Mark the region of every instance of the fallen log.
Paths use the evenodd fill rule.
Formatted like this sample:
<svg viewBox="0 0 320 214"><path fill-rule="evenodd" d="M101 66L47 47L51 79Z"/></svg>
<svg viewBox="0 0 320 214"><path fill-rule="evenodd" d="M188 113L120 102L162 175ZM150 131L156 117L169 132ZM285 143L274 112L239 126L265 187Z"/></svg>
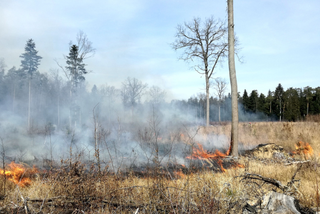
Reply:
<svg viewBox="0 0 320 214"><path fill-rule="evenodd" d="M262 176L258 174L245 173L244 175L236 176L242 178L240 181L248 180L253 181L258 180L256 181L261 181L264 183L270 184L276 187L282 191L287 194L292 194L295 192L299 192L297 193L301 194L298 190L294 184L296 182L300 182L300 180L296 180L295 177L298 171L301 169L302 165L300 165L297 169L295 173L293 175L290 181L285 185L284 185L279 181L275 179ZM261 188L261 185L257 184L259 183L253 182L257 185ZM294 190L294 192L291 191Z"/></svg>
<svg viewBox="0 0 320 214"><path fill-rule="evenodd" d="M290 162L285 164L286 166L296 164L302 164L310 162L310 160L306 160L308 161L298 161Z"/></svg>

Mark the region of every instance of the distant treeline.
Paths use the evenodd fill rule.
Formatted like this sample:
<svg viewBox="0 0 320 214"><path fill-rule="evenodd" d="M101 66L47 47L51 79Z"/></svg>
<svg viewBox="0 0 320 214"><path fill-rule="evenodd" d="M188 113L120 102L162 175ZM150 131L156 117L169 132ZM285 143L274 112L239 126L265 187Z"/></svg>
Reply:
<svg viewBox="0 0 320 214"><path fill-rule="evenodd" d="M249 95L246 89L242 95L238 93L239 107L239 121L299 121L304 120L308 116L316 115L320 114L320 87L314 88L308 86L303 88L289 88L285 91L280 83L273 92L269 90L267 95L261 93L259 94L257 90L253 90ZM183 108L185 112L186 112L204 120L206 111L205 94L198 94L198 96L194 96L187 100L176 100L172 102L179 108ZM218 106L220 106L221 121L231 121L231 97L229 93L224 99L220 100L211 96L210 99L210 121L218 121L219 115Z"/></svg>
<svg viewBox="0 0 320 214"><path fill-rule="evenodd" d="M120 104L124 110L127 109L131 112L134 106L135 111L142 111L151 103L162 107L177 110L179 115L188 117L197 124L203 124L205 120L206 108L206 100L204 94L199 94L191 97L187 100L173 100L168 103L164 102L165 98L165 91L156 86L148 87L139 80L129 78L124 80L121 89L106 85L98 87L94 86L91 90L86 90L85 82L81 83L79 89L79 108L81 108L81 119L83 123L92 119L92 112L94 107L100 102L101 111L107 111L111 113L116 110L120 110L118 106ZM303 120L308 116L320 114L320 87L314 88L310 87L298 88L291 88L284 90L280 83L274 91L269 91L267 95L259 94L257 90L253 90L249 95L245 89L242 95L239 93L238 97L239 101L239 121L280 121L298 121ZM60 126L69 124L70 100L70 81L61 77L57 71L53 71L50 73L41 73L37 71L33 74L31 83L32 85L31 110L32 122L33 126L41 126L50 123ZM28 79L25 71L13 67L5 72L4 68L0 73L0 109L2 113L8 112L18 116L24 120L27 116L28 108ZM219 120L219 105L220 107L220 121L231 121L231 96L229 94L221 99L211 96L210 101L210 121L214 122ZM139 96L132 93L136 88L128 88L133 82L138 89L144 87Z"/></svg>

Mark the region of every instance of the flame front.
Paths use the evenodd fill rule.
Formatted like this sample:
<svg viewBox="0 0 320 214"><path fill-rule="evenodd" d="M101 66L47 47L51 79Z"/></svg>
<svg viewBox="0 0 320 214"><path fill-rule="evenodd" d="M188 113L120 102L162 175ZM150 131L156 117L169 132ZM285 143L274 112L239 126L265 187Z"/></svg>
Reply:
<svg viewBox="0 0 320 214"><path fill-rule="evenodd" d="M299 141L295 146L295 148L296 150L292 152L295 156L295 154L302 155L303 155L307 158L311 157L312 156L314 152L312 147L311 147L309 143L304 143L306 142Z"/></svg>
<svg viewBox="0 0 320 214"><path fill-rule="evenodd" d="M191 156L186 157L186 158L191 159L198 159L207 161L211 166L213 164L209 161L211 160L215 160L215 161L220 167L222 172L226 172L226 170L223 166L223 158L224 158L229 155L230 151L230 147L228 150L225 154L217 150L213 153L208 153L208 151L204 150L202 145L198 143L198 149L194 147ZM236 163L235 162L235 167L244 168L244 167L242 164Z"/></svg>
<svg viewBox="0 0 320 214"><path fill-rule="evenodd" d="M0 173L1 175L5 175L7 179L16 184L22 187L28 186L31 185L31 180L29 177L29 176L38 172L38 171L36 168L28 169L23 166L23 165L12 162L8 165L9 170L0 169Z"/></svg>
<svg viewBox="0 0 320 214"><path fill-rule="evenodd" d="M174 174L177 178L185 178L186 175L183 173L181 169L179 171L175 171Z"/></svg>

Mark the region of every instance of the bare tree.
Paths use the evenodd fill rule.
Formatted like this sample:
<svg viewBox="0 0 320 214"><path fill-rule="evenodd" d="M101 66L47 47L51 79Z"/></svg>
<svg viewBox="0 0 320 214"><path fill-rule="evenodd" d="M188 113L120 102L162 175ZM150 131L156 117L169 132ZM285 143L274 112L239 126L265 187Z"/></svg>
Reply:
<svg viewBox="0 0 320 214"><path fill-rule="evenodd" d="M227 84L225 80L220 78L216 78L214 83L212 84L215 91L215 94L218 98L218 112L219 122L221 121L220 112L221 103L222 103L224 96L225 91L227 87Z"/></svg>
<svg viewBox="0 0 320 214"><path fill-rule="evenodd" d="M6 174L5 162L6 152L5 154L4 142L2 137L0 137L1 145L2 148L1 149L2 151L0 152L2 161L3 174ZM3 189L3 196L6 196L6 180L7 180L6 176L4 176Z"/></svg>
<svg viewBox="0 0 320 214"><path fill-rule="evenodd" d="M52 69L50 70L51 74L52 81L53 81L57 91L56 90L57 112L57 117L56 124L59 129L60 125L60 101L61 99L60 95L61 86L63 82L62 78L59 74L59 69Z"/></svg>
<svg viewBox="0 0 320 214"><path fill-rule="evenodd" d="M114 86L110 86L106 84L98 88L100 89L99 92L104 100L104 98L106 99L110 102L114 101L116 94L117 91Z"/></svg>
<svg viewBox="0 0 320 214"><path fill-rule="evenodd" d="M232 117L231 138L231 155L235 157L239 156L238 155L238 100L237 83L235 65L235 44L234 27L233 6L233 0L227 0L228 16L228 47L229 51L228 56L229 71L231 87L232 107Z"/></svg>
<svg viewBox="0 0 320 214"><path fill-rule="evenodd" d="M150 102L154 105L158 105L163 102L166 94L166 92L159 87L157 86L153 86L149 89L148 94L150 98Z"/></svg>
<svg viewBox="0 0 320 214"><path fill-rule="evenodd" d="M121 96L122 100L125 106L131 107L132 110L141 100L141 98L144 92L147 87L147 84L143 84L142 81L139 80L135 78L131 78L129 77L122 83Z"/></svg>
<svg viewBox="0 0 320 214"><path fill-rule="evenodd" d="M79 58L84 59L86 59L92 57L95 53L95 51L96 49L92 47L92 42L88 39L86 34L82 31L80 30L77 35L76 42L77 47L78 45L79 57ZM69 46L71 47L73 44L72 40L71 42L70 40Z"/></svg>
<svg viewBox="0 0 320 214"><path fill-rule="evenodd" d="M222 58L226 57L227 47L228 45L226 41L227 28L224 22L220 20L216 20L212 17L205 20L202 24L200 18L194 18L191 23L184 23L184 25L178 25L177 29L176 40L172 45L173 49L177 50L182 48L184 51L180 59L187 61L199 61L194 67L197 72L202 75L205 75L206 87L207 112L206 119L206 126L209 126L209 90L210 86L209 81L217 64Z"/></svg>
<svg viewBox="0 0 320 214"><path fill-rule="evenodd" d="M101 125L99 121L99 114L95 112L95 108L100 104L98 103L93 109L93 113L94 131L94 142L95 156L97 160L98 169L98 173L99 177L101 173L101 168L100 153L101 135L101 129L102 129Z"/></svg>

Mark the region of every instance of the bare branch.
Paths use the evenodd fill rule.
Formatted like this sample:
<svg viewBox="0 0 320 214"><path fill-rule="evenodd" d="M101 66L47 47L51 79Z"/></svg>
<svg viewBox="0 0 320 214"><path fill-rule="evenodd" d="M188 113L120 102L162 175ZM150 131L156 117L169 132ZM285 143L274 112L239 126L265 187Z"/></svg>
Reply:
<svg viewBox="0 0 320 214"><path fill-rule="evenodd" d="M212 83L213 87L215 91L215 95L218 97L219 101L220 102L221 102L223 97L224 97L224 93L227 87L227 84L225 80L221 78L216 78L214 83Z"/></svg>
<svg viewBox="0 0 320 214"><path fill-rule="evenodd" d="M122 87L121 94L123 102L127 105L133 107L138 103L139 103L142 95L144 91L147 87L147 84L143 84L142 82L135 78L132 78L128 77L126 81L122 83Z"/></svg>
<svg viewBox="0 0 320 214"><path fill-rule="evenodd" d="M150 101L155 104L158 104L164 101L164 98L166 94L166 92L159 87L157 86L152 86L149 90L148 95L149 93L150 99Z"/></svg>
<svg viewBox="0 0 320 214"><path fill-rule="evenodd" d="M177 30L176 39L172 46L173 50L183 49L183 52L180 58L186 61L190 61L195 62L194 69L200 74L205 76L206 85L207 105L207 126L209 126L209 80L213 74L215 68L217 64L223 60L227 55L227 47L228 45L226 36L227 34L227 28L226 23L220 20L216 20L212 17L207 19L202 24L200 18L195 18L189 23L184 23L184 25L178 25Z"/></svg>
<svg viewBox="0 0 320 214"><path fill-rule="evenodd" d="M65 70L63 66L60 65L57 59L54 59L54 60L58 66L62 69L65 74L65 76L66 76L68 80L70 80L70 76L66 70Z"/></svg>
<svg viewBox="0 0 320 214"><path fill-rule="evenodd" d="M94 56L96 49L92 47L92 42L90 41L89 40L87 36L84 32L80 30L77 35L76 40L76 45L78 46L79 58L84 59L90 58L90 57ZM69 46L71 47L73 44L72 40L71 42L70 40Z"/></svg>

